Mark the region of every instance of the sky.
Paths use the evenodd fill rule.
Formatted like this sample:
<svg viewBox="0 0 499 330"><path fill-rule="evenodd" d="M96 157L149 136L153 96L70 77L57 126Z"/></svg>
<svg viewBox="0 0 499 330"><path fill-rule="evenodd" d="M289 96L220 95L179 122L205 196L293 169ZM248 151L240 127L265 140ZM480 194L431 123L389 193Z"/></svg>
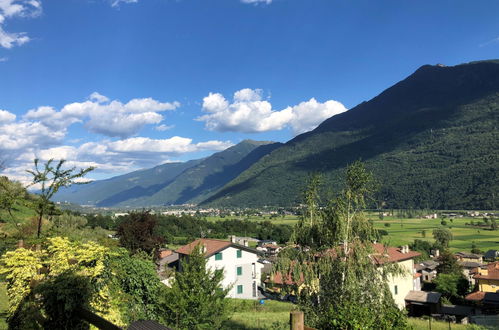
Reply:
<svg viewBox="0 0 499 330"><path fill-rule="evenodd" d="M26 170L33 167L33 159L66 159L69 166L98 168L87 176L91 179L101 179L164 163L204 157L247 139L285 142L302 133L313 129L324 120L372 98L425 64L455 65L476 60L499 58L499 0L470 1L348 0L0 0L0 157L5 167L2 174L26 183L30 180Z"/></svg>

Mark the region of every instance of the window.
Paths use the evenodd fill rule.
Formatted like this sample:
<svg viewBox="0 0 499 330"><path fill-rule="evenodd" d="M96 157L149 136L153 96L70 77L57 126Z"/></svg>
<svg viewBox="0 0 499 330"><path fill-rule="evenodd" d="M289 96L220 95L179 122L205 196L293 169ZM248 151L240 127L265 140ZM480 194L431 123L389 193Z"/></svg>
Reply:
<svg viewBox="0 0 499 330"><path fill-rule="evenodd" d="M238 267L237 268L237 274L238 276L242 275L242 267L240 266Z"/></svg>
<svg viewBox="0 0 499 330"><path fill-rule="evenodd" d="M237 288L237 294L242 294L243 292L243 285L238 285Z"/></svg>
<svg viewBox="0 0 499 330"><path fill-rule="evenodd" d="M242 250L237 250L237 258L242 258Z"/></svg>
<svg viewBox="0 0 499 330"><path fill-rule="evenodd" d="M222 253L220 252L218 253L216 253L215 256L215 260L222 260Z"/></svg>
<svg viewBox="0 0 499 330"><path fill-rule="evenodd" d="M398 293L398 287L396 284L394 287L394 294L397 295Z"/></svg>
<svg viewBox="0 0 499 330"><path fill-rule="evenodd" d="M254 263L252 263L252 277L253 279L256 278L256 264Z"/></svg>
<svg viewBox="0 0 499 330"><path fill-rule="evenodd" d="M253 292L253 297L256 297L257 295L257 287L256 282L253 282L252 287L252 291L253 289L252 294Z"/></svg>

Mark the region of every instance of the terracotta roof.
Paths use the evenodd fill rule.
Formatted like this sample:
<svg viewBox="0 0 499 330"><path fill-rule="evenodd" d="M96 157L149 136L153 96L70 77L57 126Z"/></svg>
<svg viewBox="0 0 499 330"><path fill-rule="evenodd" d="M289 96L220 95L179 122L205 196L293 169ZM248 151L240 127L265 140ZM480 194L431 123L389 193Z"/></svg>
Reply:
<svg viewBox="0 0 499 330"><path fill-rule="evenodd" d="M415 273L413 276L413 278L417 278L422 276L422 274L420 273Z"/></svg>
<svg viewBox="0 0 499 330"><path fill-rule="evenodd" d="M480 291L476 291L476 292L471 293L466 296L465 295L465 300L476 301L482 301L485 296L485 292Z"/></svg>
<svg viewBox="0 0 499 330"><path fill-rule="evenodd" d="M377 243L373 245L373 249L379 254L373 255L374 258L378 264L382 264L386 262L397 262L407 260L421 255L421 253L414 251L410 251L403 253L401 248L393 247L385 247L383 244Z"/></svg>
<svg viewBox="0 0 499 330"><path fill-rule="evenodd" d="M268 280L264 281L268 283L270 282L276 284L281 284L292 285L296 284L292 277L292 276L289 272L283 282L283 277L281 272L277 272L270 278L272 279ZM300 273L300 278L297 284L301 285L304 281L303 273Z"/></svg>
<svg viewBox="0 0 499 330"><path fill-rule="evenodd" d="M203 239L198 239L192 242L177 249L176 253L177 252L181 254L187 255L191 253L197 245L202 244L206 248L205 252L205 256L208 257L232 245L233 244L229 241L218 240L212 239L207 239L201 238Z"/></svg>
<svg viewBox="0 0 499 330"><path fill-rule="evenodd" d="M169 256L173 254L173 251L171 250L163 250L159 252L159 258L161 259Z"/></svg>
<svg viewBox="0 0 499 330"><path fill-rule="evenodd" d="M485 275L480 274L480 269L479 272L473 277L476 279L484 279L495 280L499 280L499 261L497 262L490 263L482 267L483 268L487 268L488 273L489 274Z"/></svg>

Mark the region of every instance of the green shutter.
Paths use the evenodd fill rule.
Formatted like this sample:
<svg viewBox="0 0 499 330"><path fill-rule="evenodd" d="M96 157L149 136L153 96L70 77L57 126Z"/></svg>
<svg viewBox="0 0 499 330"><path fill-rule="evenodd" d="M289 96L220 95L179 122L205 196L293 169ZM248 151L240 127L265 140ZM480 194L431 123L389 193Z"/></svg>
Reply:
<svg viewBox="0 0 499 330"><path fill-rule="evenodd" d="M242 275L242 267L237 267L237 274L238 276Z"/></svg>
<svg viewBox="0 0 499 330"><path fill-rule="evenodd" d="M242 250L237 250L237 258L241 258L242 256Z"/></svg>
<svg viewBox="0 0 499 330"><path fill-rule="evenodd" d="M216 253L215 256L215 260L222 260L222 253Z"/></svg>
<svg viewBox="0 0 499 330"><path fill-rule="evenodd" d="M238 285L237 288L237 294L242 294L243 292L243 285Z"/></svg>
<svg viewBox="0 0 499 330"><path fill-rule="evenodd" d="M398 293L398 288L396 284L394 287L394 294L397 295Z"/></svg>

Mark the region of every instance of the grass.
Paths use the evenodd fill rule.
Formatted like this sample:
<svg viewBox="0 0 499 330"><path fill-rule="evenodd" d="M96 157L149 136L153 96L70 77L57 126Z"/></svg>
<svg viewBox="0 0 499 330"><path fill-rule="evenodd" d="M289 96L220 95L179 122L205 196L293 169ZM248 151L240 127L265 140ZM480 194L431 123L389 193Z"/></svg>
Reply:
<svg viewBox="0 0 499 330"><path fill-rule="evenodd" d="M451 220L446 218L447 226L441 226L441 219L432 219L385 217L384 219L378 219L377 213L369 212L368 216L373 222L376 229L382 229L388 231L388 236L383 236L383 243L393 246L398 246L412 243L416 238L433 242L432 230L438 228L445 227L451 230L454 238L450 243L450 249L455 252L460 251L470 251L473 240L478 248L484 251L491 249L499 249L499 230L493 231L483 228L478 228L465 225L465 223L475 222L481 222L481 218L473 218L469 217L457 218ZM248 217L206 217L210 221L217 221L231 219L245 219L249 221L270 221L275 224L285 224L293 226L298 220L298 216L287 215L283 217L279 216L274 218L254 216ZM423 229L426 233L424 238L422 233ZM389 228L384 225L389 223Z"/></svg>
<svg viewBox="0 0 499 330"><path fill-rule="evenodd" d="M270 300L265 300L263 305L259 305L257 301L235 299L231 299L234 310L233 315L226 325L229 329L242 329L253 330L274 329L278 330L283 329L289 329L289 320L291 311L298 308L295 304ZM408 322L411 328L417 330L429 329L429 321L416 318L409 318ZM431 325L431 330L449 330L449 323L432 320ZM459 324L451 324L451 329L462 330L467 329L467 326Z"/></svg>
<svg viewBox="0 0 499 330"><path fill-rule="evenodd" d="M6 288L6 283L4 282L0 282L0 330L4 330L8 329L6 321L8 306L8 298Z"/></svg>
<svg viewBox="0 0 499 330"><path fill-rule="evenodd" d="M260 305L258 301L235 299L231 299L233 310L232 318L227 322L226 327L232 329L246 329L250 330L271 329L289 329L289 319L290 311L296 308L296 305L289 303L270 300L264 300L264 304Z"/></svg>
<svg viewBox="0 0 499 330"><path fill-rule="evenodd" d="M427 240L433 243L432 231L437 228L447 227L453 233L453 239L450 243L450 249L455 252L460 251L469 251L474 241L478 248L484 251L491 249L499 249L499 230L493 231L487 229L474 227L465 225L465 223L476 222L481 220L470 218L457 218L452 221L446 219L447 225L442 227L440 219L397 219L392 217L388 217L384 219L373 219L375 228L387 230L388 236L383 237L383 242L393 246L397 246L411 243L416 239ZM427 233L423 238L423 229ZM391 224L387 228L386 223Z"/></svg>

